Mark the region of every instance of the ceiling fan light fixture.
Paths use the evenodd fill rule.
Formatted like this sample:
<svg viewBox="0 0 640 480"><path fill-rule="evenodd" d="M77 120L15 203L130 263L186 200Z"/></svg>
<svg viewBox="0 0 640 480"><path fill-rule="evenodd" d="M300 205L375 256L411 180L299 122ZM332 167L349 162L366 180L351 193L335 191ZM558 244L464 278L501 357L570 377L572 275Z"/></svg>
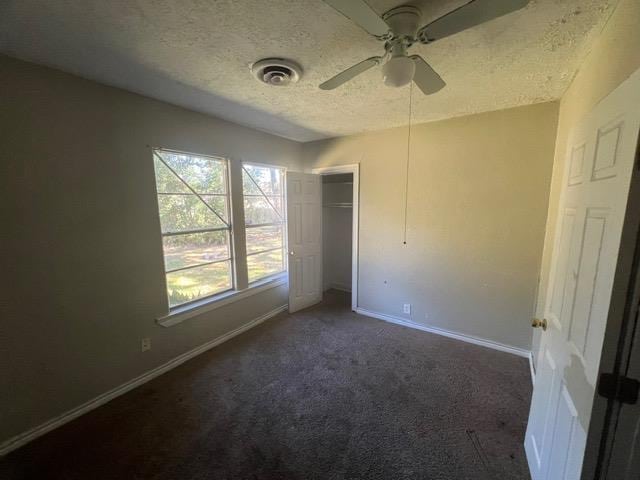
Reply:
<svg viewBox="0 0 640 480"><path fill-rule="evenodd" d="M384 84L390 87L401 87L410 83L414 78L416 67L414 61L410 58L406 56L397 56L393 57L383 65L382 70Z"/></svg>

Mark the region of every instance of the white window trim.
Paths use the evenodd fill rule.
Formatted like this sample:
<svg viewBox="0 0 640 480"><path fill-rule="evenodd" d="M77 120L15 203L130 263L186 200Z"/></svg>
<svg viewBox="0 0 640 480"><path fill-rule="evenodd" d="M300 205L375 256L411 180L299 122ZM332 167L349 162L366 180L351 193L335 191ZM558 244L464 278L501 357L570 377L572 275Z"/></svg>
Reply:
<svg viewBox="0 0 640 480"><path fill-rule="evenodd" d="M247 288L243 290L232 290L191 302L171 309L169 314L157 318L156 323L161 326L166 327L174 326L187 320L205 313L273 288L288 284L288 273L285 271L270 277L267 277L253 283Z"/></svg>

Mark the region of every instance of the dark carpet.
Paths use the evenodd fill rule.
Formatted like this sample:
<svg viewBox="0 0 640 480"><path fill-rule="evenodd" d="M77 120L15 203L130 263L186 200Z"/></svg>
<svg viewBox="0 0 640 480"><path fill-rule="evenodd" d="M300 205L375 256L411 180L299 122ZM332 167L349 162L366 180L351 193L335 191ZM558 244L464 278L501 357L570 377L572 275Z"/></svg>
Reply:
<svg viewBox="0 0 640 480"><path fill-rule="evenodd" d="M293 315L282 314L92 412L40 438L0 460L0 479L305 479L529 479L522 445L531 392L527 361L522 358L351 313L346 295L330 291L323 304Z"/></svg>

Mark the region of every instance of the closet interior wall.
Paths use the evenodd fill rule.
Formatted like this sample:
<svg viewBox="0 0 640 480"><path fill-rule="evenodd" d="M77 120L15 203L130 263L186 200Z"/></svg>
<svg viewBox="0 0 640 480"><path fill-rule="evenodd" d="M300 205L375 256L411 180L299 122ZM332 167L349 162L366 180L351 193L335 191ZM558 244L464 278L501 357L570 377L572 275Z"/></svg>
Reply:
<svg viewBox="0 0 640 480"><path fill-rule="evenodd" d="M351 292L352 258L353 180L353 174L323 175L323 290L336 289Z"/></svg>

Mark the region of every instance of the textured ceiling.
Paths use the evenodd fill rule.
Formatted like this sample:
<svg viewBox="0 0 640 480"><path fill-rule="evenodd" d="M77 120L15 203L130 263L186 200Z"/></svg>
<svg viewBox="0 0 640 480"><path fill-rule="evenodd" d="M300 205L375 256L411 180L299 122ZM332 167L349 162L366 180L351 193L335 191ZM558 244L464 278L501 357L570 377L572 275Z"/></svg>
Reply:
<svg viewBox="0 0 640 480"><path fill-rule="evenodd" d="M5 0L0 3L0 53L51 66L88 78L300 141L305 141L397 126L407 124L409 87L394 89L382 85L380 69L373 69L334 91L321 91L317 85L350 65L382 52L382 45L320 0ZM562 95L590 45L608 17L617 0L533 0L525 9L433 44L414 46L410 52L422 55L442 76L448 87L428 98L414 88L413 122L422 122L557 99ZM305 70L300 83L286 88L271 87L258 83L249 72L250 63L268 56L288 57L300 63ZM464 3L468 0L427 0L406 2L422 8L423 23ZM396 0L369 0L369 4L380 13L404 2Z"/></svg>

